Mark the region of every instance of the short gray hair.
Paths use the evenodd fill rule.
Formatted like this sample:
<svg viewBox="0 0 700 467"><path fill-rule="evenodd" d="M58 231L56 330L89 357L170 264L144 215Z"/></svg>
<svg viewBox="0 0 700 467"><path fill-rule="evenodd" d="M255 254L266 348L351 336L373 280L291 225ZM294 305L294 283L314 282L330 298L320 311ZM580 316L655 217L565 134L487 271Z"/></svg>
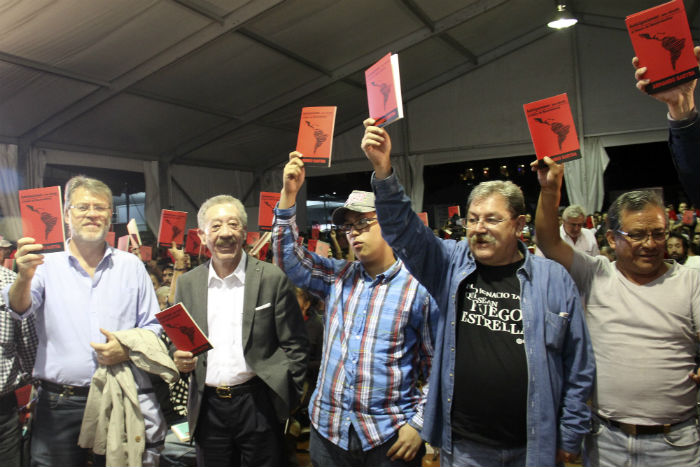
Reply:
<svg viewBox="0 0 700 467"><path fill-rule="evenodd" d="M108 200L110 208L111 210L113 207L113 197L111 189L102 181L82 175L71 177L66 184L64 191L64 209L68 209L72 203L73 192L78 188L82 188L94 195L103 196Z"/></svg>
<svg viewBox="0 0 700 467"><path fill-rule="evenodd" d="M526 211L524 197L522 190L517 185L510 181L495 180L491 181L483 182L476 186L471 192L468 198L467 209L474 201L486 198L494 194L499 194L505 199L509 209L514 216L524 215Z"/></svg>
<svg viewBox="0 0 700 467"><path fill-rule="evenodd" d="M204 230L206 222L206 212L213 206L225 204L230 204L235 207L239 214L239 218L245 229L247 226L247 214L244 206L241 201L234 197L229 195L217 195L206 200L201 206L198 212L197 217L198 225L199 229Z"/></svg>
<svg viewBox="0 0 700 467"><path fill-rule="evenodd" d="M562 217L565 220L572 219L570 218L587 217L581 205L570 205L563 210Z"/></svg>
<svg viewBox="0 0 700 467"><path fill-rule="evenodd" d="M638 190L624 193L613 202L608 211L608 215L607 219L608 229L614 231L620 230L621 226L620 219L622 211L641 211L645 209L649 206L660 208L663 213L664 211L666 226L668 225L668 218L665 212L665 207L661 198L655 192L646 190Z"/></svg>

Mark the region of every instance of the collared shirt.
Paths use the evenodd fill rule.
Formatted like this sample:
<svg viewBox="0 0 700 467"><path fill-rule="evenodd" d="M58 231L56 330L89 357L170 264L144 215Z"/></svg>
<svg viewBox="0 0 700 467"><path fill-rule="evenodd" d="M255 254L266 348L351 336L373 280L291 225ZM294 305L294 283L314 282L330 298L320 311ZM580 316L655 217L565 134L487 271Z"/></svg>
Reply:
<svg viewBox="0 0 700 467"><path fill-rule="evenodd" d="M574 243L574 241L566 232L563 225L560 225L559 231L561 239L575 249L583 252L591 256L596 256L600 255L599 248L595 237L595 233L588 229L582 228L579 236ZM541 250L537 247L535 255L542 257L545 257Z"/></svg>
<svg viewBox="0 0 700 467"><path fill-rule="evenodd" d="M530 255L524 245L519 242L519 248L526 260L517 273L521 287L524 341L528 368L526 465L553 466L558 448L577 453L584 435L590 431L590 410L586 404L592 389L595 370L593 352L576 286L566 270L560 264ZM439 240L412 211L410 200L394 175L382 180L372 179L378 217L384 237L408 268L426 287L436 300L440 309L440 318L422 435L430 443L452 453L451 411L454 395L455 341L456 308L459 286L477 267L467 241Z"/></svg>
<svg viewBox="0 0 700 467"><path fill-rule="evenodd" d="M242 343L242 326L245 274L247 255L243 253L238 265L232 273L223 279L218 276L213 267L213 262L210 261L208 281L208 301L207 320L209 332L209 339L213 347L208 353L207 362L205 384L209 386L231 386L240 384L253 378L255 374L245 361Z"/></svg>
<svg viewBox="0 0 700 467"><path fill-rule="evenodd" d="M35 317L19 322L13 319L5 308L5 301L0 294L0 396L7 394L27 382L31 373L36 352L37 344L37 339L35 327ZM0 265L0 290L12 284L16 278L16 274Z"/></svg>
<svg viewBox="0 0 700 467"><path fill-rule="evenodd" d="M272 237L275 261L287 274L294 284L325 300L324 345L317 384L309 405L310 418L317 431L328 440L344 449L349 447L349 427L353 425L365 451L378 446L394 435L403 424L409 423L418 430L422 428L423 407L427 393L426 386L421 394L417 387L420 372L426 382L432 362L434 335L437 323L437 309L427 291L407 271L401 261L396 261L388 270L372 279L359 261L352 262L323 258L297 245L298 232L294 207L283 210L277 208Z"/></svg>
<svg viewBox="0 0 700 467"><path fill-rule="evenodd" d="M142 263L135 255L107 246L103 257L97 266L93 278L88 274L68 248L62 252L51 253L44 256L44 263L37 267L31 286L32 303L28 311L20 315L10 311L15 318L24 320L36 314L36 329L39 341L34 369L34 377L56 383L87 387L97 367L96 355L89 343L103 343L107 340L100 330L114 331L138 327L149 329L158 335L163 331L155 317L159 307L152 283ZM4 299L8 302L9 285L3 292Z"/></svg>

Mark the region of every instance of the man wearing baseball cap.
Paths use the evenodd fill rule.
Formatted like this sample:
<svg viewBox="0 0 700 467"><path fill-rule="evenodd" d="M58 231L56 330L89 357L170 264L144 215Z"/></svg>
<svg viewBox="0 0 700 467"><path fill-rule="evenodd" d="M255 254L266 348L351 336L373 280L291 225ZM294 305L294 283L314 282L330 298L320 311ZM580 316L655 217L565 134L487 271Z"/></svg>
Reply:
<svg viewBox="0 0 700 467"><path fill-rule="evenodd" d="M321 257L297 244L296 196L305 179L305 169L299 152L292 152L285 168L280 201L276 209L272 235L275 263L284 270L294 284L325 300L324 345L318 380L309 405L312 430L310 437L310 455L313 466L420 466L423 453L423 444L420 437L423 421L422 414L427 392L419 390L419 380L427 381L431 365L437 317L435 303L426 290L411 276L383 238L376 217L373 192L353 191L343 206L334 211L332 219L345 234L357 260L352 262Z"/></svg>
<svg viewBox="0 0 700 467"><path fill-rule="evenodd" d="M0 265L3 265L5 259L9 258L12 250L12 244L7 240L0 236Z"/></svg>

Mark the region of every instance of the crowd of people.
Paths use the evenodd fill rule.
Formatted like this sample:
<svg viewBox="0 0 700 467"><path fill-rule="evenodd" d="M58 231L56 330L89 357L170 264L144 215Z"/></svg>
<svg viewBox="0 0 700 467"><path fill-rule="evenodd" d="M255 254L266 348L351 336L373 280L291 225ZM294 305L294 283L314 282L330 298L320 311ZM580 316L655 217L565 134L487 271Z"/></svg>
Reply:
<svg viewBox="0 0 700 467"><path fill-rule="evenodd" d="M546 158L531 165L541 190L535 216L527 212L522 190L511 181L483 181L468 194L466 215L433 232L415 213L392 166L390 134L367 118L361 148L373 169L370 192L354 190L332 216L332 257L317 255L299 241L296 198L306 179L300 153L290 152L273 224L268 262L245 248L248 224L245 206L230 195L217 195L203 202L197 214L198 234L212 257L192 257L175 245L144 265L138 249L125 253L106 244L113 208L111 189L100 180L79 176L67 181L64 208L69 237L65 251L46 255L34 238L19 238L14 255L14 270L0 269L0 455L5 466L193 465L208 466L279 466L295 464L293 437L308 426L310 461L315 466L420 466L428 444L439 450L441 466L554 466L579 459L591 466L647 465L662 466L700 465L697 400L700 305L700 235L694 206L700 206L700 122L694 102L695 81L653 95L668 107L670 149L689 200L674 209L652 191L628 191L613 201L607 213L588 213L580 206L559 207L565 167ZM173 346L154 315L174 303L182 303L213 347L199 356ZM37 389L31 412L30 449L24 455L15 389L29 382ZM168 427L186 423L192 443L175 442ZM638 89L649 84L635 62ZM1 239L3 261L13 247Z"/></svg>

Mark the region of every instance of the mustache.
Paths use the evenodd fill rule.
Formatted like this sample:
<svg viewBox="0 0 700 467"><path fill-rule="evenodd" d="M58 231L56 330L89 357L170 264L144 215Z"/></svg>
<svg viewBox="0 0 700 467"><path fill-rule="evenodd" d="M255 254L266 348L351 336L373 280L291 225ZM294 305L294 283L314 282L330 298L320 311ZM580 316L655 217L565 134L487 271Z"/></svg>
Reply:
<svg viewBox="0 0 700 467"><path fill-rule="evenodd" d="M235 244L235 240L232 238L220 238L216 240L215 246L222 247L227 247L232 246Z"/></svg>
<svg viewBox="0 0 700 467"><path fill-rule="evenodd" d="M480 233L478 234L474 234L474 235L470 237L470 243L482 242L493 243L496 241L495 237L489 233Z"/></svg>

